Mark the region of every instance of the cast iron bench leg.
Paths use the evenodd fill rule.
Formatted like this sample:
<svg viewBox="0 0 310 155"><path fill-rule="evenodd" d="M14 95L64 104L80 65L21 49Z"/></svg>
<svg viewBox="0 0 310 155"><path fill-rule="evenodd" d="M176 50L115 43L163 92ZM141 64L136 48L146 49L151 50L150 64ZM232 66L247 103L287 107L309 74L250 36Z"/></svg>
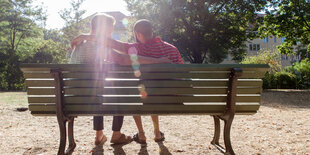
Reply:
<svg viewBox="0 0 310 155"><path fill-rule="evenodd" d="M66 151L66 155L71 155L73 152L76 146L76 144L74 138L74 133L73 129L74 125L74 117L72 117L68 122L68 134L69 146Z"/></svg>
<svg viewBox="0 0 310 155"><path fill-rule="evenodd" d="M60 121L59 119L58 121L60 133L60 142L58 152L57 154L60 155L64 155L65 153L64 154L66 143L66 121L64 120Z"/></svg>
<svg viewBox="0 0 310 155"><path fill-rule="evenodd" d="M235 154L232 148L230 137L230 135L231 127L234 116L235 115L231 116L226 120L224 120L225 123L224 128L224 140L225 148L226 150L225 155L233 155Z"/></svg>
<svg viewBox="0 0 310 155"><path fill-rule="evenodd" d="M217 116L213 116L214 120L214 136L212 142L211 140L211 144L215 145L219 145L220 131L220 121L218 117Z"/></svg>

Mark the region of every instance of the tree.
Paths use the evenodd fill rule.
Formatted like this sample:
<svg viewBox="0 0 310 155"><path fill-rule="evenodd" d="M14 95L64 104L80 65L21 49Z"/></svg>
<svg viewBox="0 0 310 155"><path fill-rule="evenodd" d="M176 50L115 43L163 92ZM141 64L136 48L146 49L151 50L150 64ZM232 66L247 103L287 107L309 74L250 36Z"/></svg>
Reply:
<svg viewBox="0 0 310 155"><path fill-rule="evenodd" d="M70 51L70 43L73 38L82 33L87 31L86 23L88 22L87 20L83 20L82 16L86 13L86 10L81 10L81 6L85 0L71 0L71 8L68 9L64 9L59 12L60 17L65 21L65 27L63 28L62 29L64 40L65 45L66 43L67 51Z"/></svg>
<svg viewBox="0 0 310 155"><path fill-rule="evenodd" d="M271 6L272 9L266 12L266 16L264 18L262 25L259 29L259 31L262 37L270 35L274 35L278 37L284 37L285 39L284 43L277 48L284 54L290 53L294 53L293 47L299 44L307 46L308 54L302 54L309 56L310 48L310 0L282 0L280 1L272 1ZM304 52L303 50L299 52Z"/></svg>
<svg viewBox="0 0 310 155"><path fill-rule="evenodd" d="M46 19L43 10L39 7L35 7L31 6L32 2L31 0L0 0L0 63L0 89L8 89L10 90L19 89L23 86L21 84L23 80L22 72L19 70L19 66L20 58L19 54L23 53L25 56L27 51L21 51L21 45L27 38L36 37L40 34L40 29L37 24L44 24Z"/></svg>
<svg viewBox="0 0 310 155"><path fill-rule="evenodd" d="M23 39L24 39L28 37L32 37L37 36L37 34L35 30L33 30L37 28L37 23L41 22L45 22L46 18L42 9L43 8L37 7L32 7L31 5L32 1L30 0L2 0L0 1L1 7L1 14L0 19L1 23L0 25L0 29L4 37L5 35L7 40L3 41L2 40L2 45L7 46L5 47L9 48L8 54L13 57Z"/></svg>
<svg viewBox="0 0 310 155"><path fill-rule="evenodd" d="M161 36L164 40L173 44L179 49L184 59L188 60L192 63L219 63L225 58L228 53L234 55L234 59L240 59L245 53L245 41L249 38L253 37L252 33L247 33L250 31L258 27L249 27L249 23L252 23L256 21L256 12L261 11L266 3L266 1L260 0L252 0L248 1L240 0L233 1L225 0L217 1L219 0L160 0L156 1L150 0L125 0L127 3L129 11L138 19L145 18L150 20L153 22L155 34Z"/></svg>

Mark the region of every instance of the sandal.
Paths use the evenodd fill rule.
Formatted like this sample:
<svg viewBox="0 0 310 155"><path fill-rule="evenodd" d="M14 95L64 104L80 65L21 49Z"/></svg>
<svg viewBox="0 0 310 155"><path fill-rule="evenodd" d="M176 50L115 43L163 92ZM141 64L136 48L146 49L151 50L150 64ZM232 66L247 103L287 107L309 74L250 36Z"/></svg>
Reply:
<svg viewBox="0 0 310 155"><path fill-rule="evenodd" d="M129 136L124 135L126 134L121 134L120 138L119 138L116 140L111 139L110 143L117 144L127 144L131 142L132 142L132 138Z"/></svg>
<svg viewBox="0 0 310 155"><path fill-rule="evenodd" d="M104 134L102 138L100 141L95 141L95 145L103 145L107 140L107 138Z"/></svg>
<svg viewBox="0 0 310 155"><path fill-rule="evenodd" d="M154 138L155 142L161 142L165 140L164 133L160 132L161 138L156 139L158 138Z"/></svg>
<svg viewBox="0 0 310 155"><path fill-rule="evenodd" d="M143 140L139 139L139 133L137 133L133 136L133 140L138 143L141 144L146 144L146 140Z"/></svg>

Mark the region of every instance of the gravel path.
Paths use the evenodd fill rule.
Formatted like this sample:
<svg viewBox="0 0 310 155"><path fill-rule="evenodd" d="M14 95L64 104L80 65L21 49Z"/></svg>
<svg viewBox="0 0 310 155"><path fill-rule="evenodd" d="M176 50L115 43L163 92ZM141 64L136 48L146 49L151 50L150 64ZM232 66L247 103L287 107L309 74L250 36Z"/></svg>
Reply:
<svg viewBox="0 0 310 155"><path fill-rule="evenodd" d="M236 154L310 154L310 92L287 92L269 91L263 93L263 99L261 108L257 114L248 116L236 116L233 123L231 138L233 147ZM15 111L17 107L27 107L26 93L22 92L0 92L0 154L5 155L18 154L16 155L41 154L55 154L58 148L59 131L56 117L34 117L28 111L22 112ZM176 154L180 155L197 154L221 154L214 146L210 145L213 133L213 118L209 116L160 116L160 128L165 133L166 141L161 144L157 144L153 140L151 117L147 116L142 117L147 138L147 146L142 146L134 142L123 146L111 147L109 141L104 145L104 154L126 154L130 155L135 154L147 155L160 154ZM88 152L92 149L95 132L92 129L92 117L78 117L75 122L75 136L77 145L74 154L91 154ZM124 122L122 132L126 134L131 135L137 131L132 117L126 116ZM112 117L105 117L105 134L110 138Z"/></svg>

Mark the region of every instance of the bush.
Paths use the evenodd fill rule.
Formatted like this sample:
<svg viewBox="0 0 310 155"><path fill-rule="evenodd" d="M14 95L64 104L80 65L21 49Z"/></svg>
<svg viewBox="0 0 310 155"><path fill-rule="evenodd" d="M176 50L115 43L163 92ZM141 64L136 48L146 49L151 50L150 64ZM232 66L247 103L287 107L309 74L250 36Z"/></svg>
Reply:
<svg viewBox="0 0 310 155"><path fill-rule="evenodd" d="M263 89L273 89L277 88L277 85L275 77L275 73L280 70L280 54L276 51L264 51L260 53L258 53L258 55L253 56L249 56L245 57L245 59L241 61L241 64L268 64L270 67L269 71L266 73L264 78L263 79Z"/></svg>
<svg viewBox="0 0 310 155"><path fill-rule="evenodd" d="M286 71L291 73L295 75L296 75L297 84L297 88L302 89L309 89L310 87L310 62L308 58L307 58L299 62L295 62L293 66L289 66L285 69Z"/></svg>
<svg viewBox="0 0 310 155"><path fill-rule="evenodd" d="M242 64L267 64L271 67L270 68L269 72L273 73L279 71L281 67L280 63L280 53L279 53L276 51L263 51L254 56L248 56L244 58L245 59L240 62Z"/></svg>
<svg viewBox="0 0 310 155"><path fill-rule="evenodd" d="M288 72L282 71L283 72L278 72L274 74L274 78L276 83L276 88L279 89L296 89L296 85L297 81L296 79L296 75L293 74Z"/></svg>
<svg viewBox="0 0 310 155"><path fill-rule="evenodd" d="M268 72L267 72L264 77L263 80L263 89L276 89L277 87L277 83L275 78L275 74Z"/></svg>

